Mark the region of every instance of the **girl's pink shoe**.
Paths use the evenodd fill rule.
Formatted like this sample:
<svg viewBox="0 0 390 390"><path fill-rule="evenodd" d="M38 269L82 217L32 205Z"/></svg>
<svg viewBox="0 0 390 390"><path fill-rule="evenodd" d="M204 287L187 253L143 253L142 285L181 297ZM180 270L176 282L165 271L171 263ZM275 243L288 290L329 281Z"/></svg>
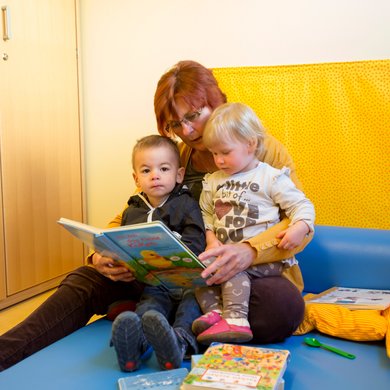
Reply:
<svg viewBox="0 0 390 390"><path fill-rule="evenodd" d="M215 311L211 311L207 313L194 320L192 326L192 330L195 335L198 335L206 330L218 322L222 319L221 315L217 312Z"/></svg>
<svg viewBox="0 0 390 390"><path fill-rule="evenodd" d="M237 343L246 342L250 341L253 337L251 329L247 326L240 326L228 324L225 319L222 319L197 336L198 342L204 344L209 344L212 342L233 342Z"/></svg>

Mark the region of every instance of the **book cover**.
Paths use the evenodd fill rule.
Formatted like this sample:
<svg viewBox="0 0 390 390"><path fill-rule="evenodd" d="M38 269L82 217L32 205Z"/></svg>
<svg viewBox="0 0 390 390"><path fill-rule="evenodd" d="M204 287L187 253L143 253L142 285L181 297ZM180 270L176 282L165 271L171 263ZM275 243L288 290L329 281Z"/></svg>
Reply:
<svg viewBox="0 0 390 390"><path fill-rule="evenodd" d="M188 369L184 368L172 369L174 370L156 372L145 374L134 375L118 379L118 384L119 390L129 390L158 389L162 388L165 390L179 390L182 382L185 377L188 373Z"/></svg>
<svg viewBox="0 0 390 390"><path fill-rule="evenodd" d="M220 343L212 343L201 357L196 362L194 366L184 380L181 389L184 390L211 390L215 389L244 390L269 390L278 389L283 380L283 376L290 358L290 353L288 350L264 348L255 346Z"/></svg>
<svg viewBox="0 0 390 390"><path fill-rule="evenodd" d="M194 354L192 355L191 356L191 369L195 367L198 362L203 355L201 354ZM284 378L281 378L275 388L275 390L284 390L285 386L285 382Z"/></svg>
<svg viewBox="0 0 390 390"><path fill-rule="evenodd" d="M390 306L390 290L363 289L361 288L337 287L333 287L325 291L306 300L307 303L334 304L341 305L350 309L366 309L383 310Z"/></svg>
<svg viewBox="0 0 390 390"><path fill-rule="evenodd" d="M120 262L132 271L136 279L151 285L157 285L164 284L167 288L205 286L205 281L200 275L205 266L189 248L177 238L177 236L160 221L136 224L107 229L99 229L95 227L65 218L61 218L58 222L60 224L76 237L83 241L87 246L103 255Z"/></svg>

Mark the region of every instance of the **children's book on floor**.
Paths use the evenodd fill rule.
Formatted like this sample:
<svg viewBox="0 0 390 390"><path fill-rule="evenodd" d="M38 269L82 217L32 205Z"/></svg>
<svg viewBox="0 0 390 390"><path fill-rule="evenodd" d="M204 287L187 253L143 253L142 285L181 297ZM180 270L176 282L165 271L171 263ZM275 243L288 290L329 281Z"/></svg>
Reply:
<svg viewBox="0 0 390 390"><path fill-rule="evenodd" d="M137 390L150 389L179 390L182 382L185 377L188 373L188 369L184 368L172 369L174 370L154 372L151 373L134 375L118 379L118 384L119 390Z"/></svg>
<svg viewBox="0 0 390 390"><path fill-rule="evenodd" d="M289 350L265 348L248 345L240 345L221 343L212 343L207 349L205 353L197 360L189 373L185 378L180 390L212 390L216 389L243 390L270 390L283 388L283 376L290 358L290 354Z"/></svg>
<svg viewBox="0 0 390 390"><path fill-rule="evenodd" d="M61 218L58 223L86 244L89 248L98 252L103 255L114 259L130 269L138 280L151 285L158 285L162 284L169 288L184 287L205 286L205 280L199 275L206 267L188 247L169 228L159 221L129 225L107 229L101 229L79 222L64 218Z"/></svg>
<svg viewBox="0 0 390 390"><path fill-rule="evenodd" d="M390 290L367 289L346 287L333 287L325 291L312 297L307 299L307 303L334 304L341 305L350 309L366 309L383 310L390 306Z"/></svg>

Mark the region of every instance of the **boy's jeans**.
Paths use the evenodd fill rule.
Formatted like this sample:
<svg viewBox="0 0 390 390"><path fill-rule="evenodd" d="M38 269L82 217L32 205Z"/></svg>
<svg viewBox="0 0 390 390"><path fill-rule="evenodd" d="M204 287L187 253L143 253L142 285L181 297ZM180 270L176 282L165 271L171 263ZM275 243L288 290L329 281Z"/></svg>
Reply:
<svg viewBox="0 0 390 390"><path fill-rule="evenodd" d="M180 338L184 339L187 346L187 350L186 355L199 352L196 338L191 329L193 321L197 318L202 315L194 294L194 290L178 288L176 289L167 289L162 286L146 286L140 301L137 305L136 312L141 318L145 312L153 309L164 315L168 320ZM191 347L190 352L188 347Z"/></svg>

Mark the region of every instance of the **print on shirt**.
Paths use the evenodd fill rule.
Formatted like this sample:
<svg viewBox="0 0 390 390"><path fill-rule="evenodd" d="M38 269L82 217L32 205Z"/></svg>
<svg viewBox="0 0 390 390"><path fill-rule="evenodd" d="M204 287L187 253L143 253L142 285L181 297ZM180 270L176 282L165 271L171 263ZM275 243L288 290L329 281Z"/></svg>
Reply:
<svg viewBox="0 0 390 390"><path fill-rule="evenodd" d="M243 228L255 225L259 216L259 210L258 205L252 202L253 194L260 192L260 187L258 183L244 181L242 182L231 179L220 185L216 188L220 193L220 199L216 200L214 207L214 212L219 221L219 226L216 230L216 237L223 243L229 240L232 242L241 242L244 238Z"/></svg>

